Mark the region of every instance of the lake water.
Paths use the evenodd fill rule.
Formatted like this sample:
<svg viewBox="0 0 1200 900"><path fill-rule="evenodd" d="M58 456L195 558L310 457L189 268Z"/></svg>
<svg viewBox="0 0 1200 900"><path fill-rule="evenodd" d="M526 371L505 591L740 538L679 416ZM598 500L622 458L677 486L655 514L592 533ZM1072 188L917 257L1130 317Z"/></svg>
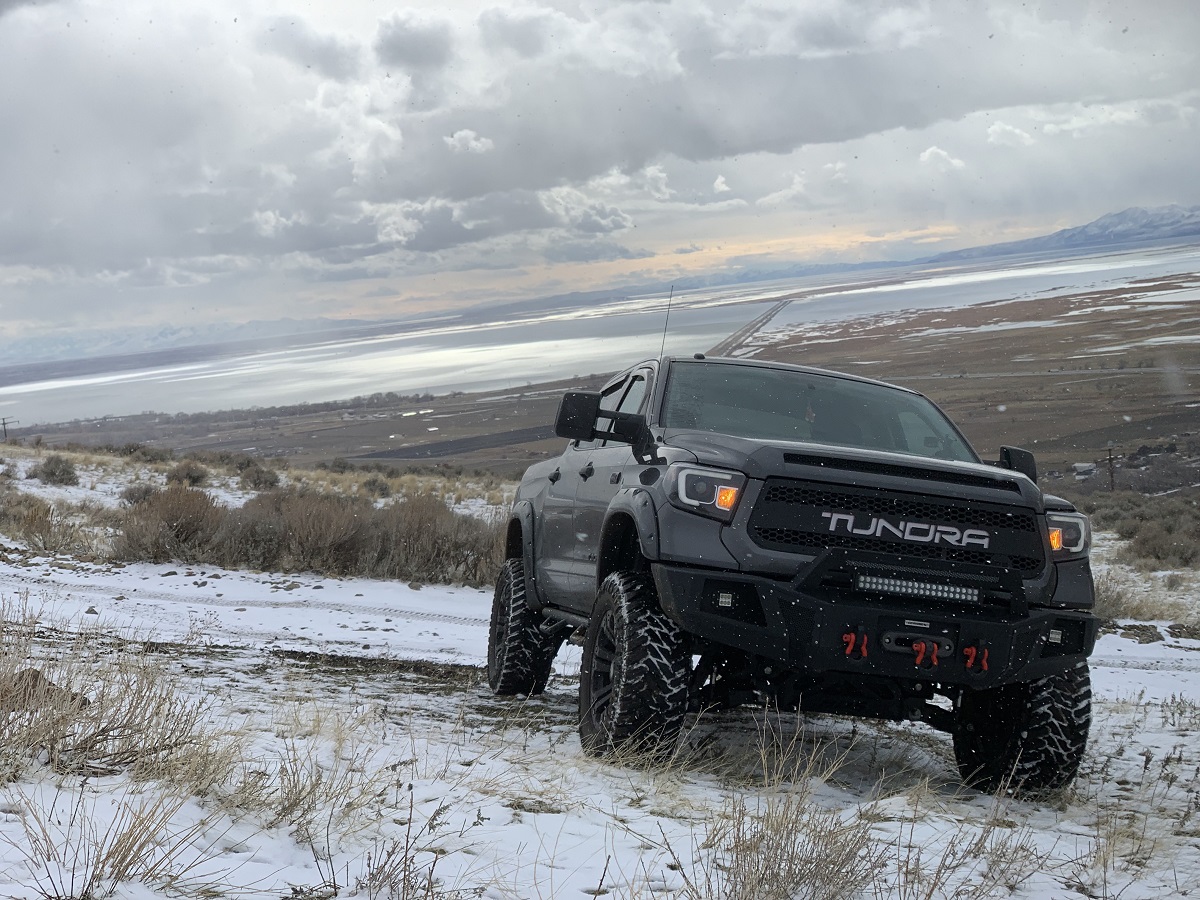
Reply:
<svg viewBox="0 0 1200 900"><path fill-rule="evenodd" d="M301 346L176 365L56 379L0 387L0 413L26 425L150 412L193 412L314 402L391 391L403 394L512 388L542 381L613 370L661 351L667 297L655 293L577 309L553 310L517 321L467 324L451 318L369 337L310 342ZM1200 271L1200 247L1172 247L1058 260L1006 260L937 267L907 267L681 292L674 296L665 343L667 353L704 352L756 319L784 297L795 296L770 322L770 328L907 309L945 307L1101 288L1140 279Z"/></svg>

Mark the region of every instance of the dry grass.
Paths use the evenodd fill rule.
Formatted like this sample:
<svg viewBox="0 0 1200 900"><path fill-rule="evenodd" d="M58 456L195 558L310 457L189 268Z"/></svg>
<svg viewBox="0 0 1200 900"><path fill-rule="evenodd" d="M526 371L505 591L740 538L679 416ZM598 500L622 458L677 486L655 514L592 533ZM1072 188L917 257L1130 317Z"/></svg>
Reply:
<svg viewBox="0 0 1200 900"><path fill-rule="evenodd" d="M204 874L224 867L209 867L223 832L219 822L250 822L263 829L285 826L332 878L332 860L347 839L377 824L384 812L405 802L398 766L387 754L377 710L363 706L351 714L309 702L279 706L274 733L268 743L215 706L210 693L193 691L169 667L170 656L144 641L110 639L99 633L71 634L53 627L27 601L0 600L0 783L22 782L24 788L9 787L5 812L20 816L25 839L11 842L26 859L33 885L42 897L86 900L110 895L119 883L133 881L177 893L228 897L233 889ZM377 898L451 898L434 877L437 855L424 846L434 831L436 814L422 826L410 825L407 841L378 841L362 866L357 889ZM115 779L99 791L88 784L95 778ZM211 811L198 816L201 799ZM125 785L115 796L113 783Z"/></svg>
<svg viewBox="0 0 1200 900"><path fill-rule="evenodd" d="M1194 622L1198 613L1182 598L1171 595L1145 579L1137 577L1128 567L1116 564L1110 564L1098 570L1095 576L1095 614L1105 620L1164 621Z"/></svg>
<svg viewBox="0 0 1200 900"><path fill-rule="evenodd" d="M1155 869L1171 871L1178 843L1200 836L1200 761L1196 757L1194 737L1200 722L1200 710L1191 698L1173 697L1161 703L1152 703L1139 696L1104 709L1096 725L1113 739L1087 756L1069 799L1088 831L1088 840L1082 852L1067 862L1063 882L1086 897L1118 897L1132 881ZM1181 741L1165 750L1141 741L1152 717L1175 729Z"/></svg>
<svg viewBox="0 0 1200 900"><path fill-rule="evenodd" d="M1200 501L1190 496L1148 496L1130 491L1095 492L1078 500L1080 509L1090 515L1096 528L1114 531L1128 543L1122 554L1122 561L1143 571L1154 571L1166 568L1185 568L1200 565Z"/></svg>
<svg viewBox="0 0 1200 900"><path fill-rule="evenodd" d="M780 734L767 718L759 734L757 753L758 783L748 787L732 786L721 810L711 818L686 860L662 833L663 846L684 882L683 895L690 900L707 900L718 897L728 900L789 900L801 896L821 900L855 897L871 884L884 862L881 849L872 839L870 822L852 813L829 807L815 800L816 789L833 778L845 760L844 753L807 745L798 732Z"/></svg>
<svg viewBox="0 0 1200 900"><path fill-rule="evenodd" d="M89 900L113 895L123 883L135 882L177 893L187 890L197 895L211 889L216 860L221 851L212 836L210 823L202 819L180 822L179 814L191 801L187 794L156 791L140 794L130 791L119 797L91 794L83 784L76 788L57 787L46 796L17 792L17 811L23 826L25 842L12 842L26 860L34 887L45 900Z"/></svg>
<svg viewBox="0 0 1200 900"><path fill-rule="evenodd" d="M368 739L371 729L364 713L351 717L311 704L298 704L289 710L297 719L273 749L244 759L221 800L223 808L252 813L269 829L283 824L301 843L327 845L363 830L380 815L381 801L397 783L395 770Z"/></svg>
<svg viewBox="0 0 1200 900"><path fill-rule="evenodd" d="M91 777L126 772L138 781L157 780L175 784L201 795L228 779L241 745L236 731L213 724L208 701L183 692L160 660L137 641L115 641L98 634L56 632L43 624L39 613L21 602L3 599L0 604L4 627L0 636L0 757L0 781L12 781L41 765L61 774Z"/></svg>
<svg viewBox="0 0 1200 900"><path fill-rule="evenodd" d="M1048 870L1052 853L1038 846L1036 833L1030 824L1017 821L1009 813L1009 801L1002 797L995 798L990 809L979 819L951 811L966 798L944 796L925 780L888 803L894 809L898 800L901 805L900 836L892 848L894 869L889 880L892 889L884 895L877 886L876 894L910 900L938 900L950 897L977 900L1011 895L1030 875ZM862 815L872 819L876 812L869 807ZM928 835L918 837L918 827ZM930 828L937 837L931 840Z"/></svg>
<svg viewBox="0 0 1200 900"><path fill-rule="evenodd" d="M690 749L646 771L579 758L561 711L543 700L500 705L481 718L478 696L460 696L441 704L438 734L403 713L404 689L393 691L382 708L368 701L280 700L263 684L257 732L230 721L227 710L191 699L197 692L170 666L171 657L134 642L104 642L97 634L78 641L48 627L28 605L11 602L5 607L4 660L10 674L36 660L45 677L64 691L34 725L34 716L0 734L6 770L24 786L10 792L8 810L26 820L20 850L43 897L102 897L119 878L165 892L229 897L235 890L226 874L216 883L214 845L228 827L285 830L310 851L318 873L304 896L350 895L419 900L467 898L482 884L495 896L554 897L554 845L535 851L550 881L531 880L527 862L508 890L509 873L463 873L461 856L480 808L491 808L490 842L501 841L495 809L557 821L603 813L643 846L636 858L616 854L594 891L614 897L761 900L871 896L924 900L1003 897L1034 876L1098 897L1117 896L1127 880L1169 862L1173 839L1199 834L1200 772L1191 744L1200 721L1197 703L1180 696L1163 703L1104 704L1096 733L1107 736L1103 752L1090 753L1076 786L1047 810L1009 800L979 798L930 781L920 765L871 789L871 730L762 712L751 718L762 730L740 740L740 750ZM878 729L898 760L920 755L914 734L898 729ZM1067 821L1055 835L1033 830L1049 813ZM1177 733L1180 746L1162 751L1143 737ZM666 829L635 835L648 818ZM86 776L117 772L107 784Z"/></svg>
<svg viewBox="0 0 1200 900"><path fill-rule="evenodd" d="M35 496L0 485L0 530L21 539L33 550L51 554L95 555L102 550L104 530L91 521L96 512L95 508L87 505L51 504Z"/></svg>
<svg viewBox="0 0 1200 900"><path fill-rule="evenodd" d="M493 476L481 475L452 479L432 474L404 474L388 468L359 469L349 466L288 474L286 489L278 490L279 474L246 454L193 454L171 467L159 453L145 455L146 448L128 447L110 450L62 451L61 456L80 469L85 485L94 488L101 478L129 481L117 510L62 504L51 505L12 486L13 478L1 479L0 529L47 553L105 554L122 561L205 563L227 567L371 577L439 583L490 584L502 555L502 516L455 515L447 502L503 505L511 500L514 485ZM213 487L237 478L243 490L259 492L240 508L228 509L194 486L204 479ZM12 458L37 459L41 450L11 447ZM206 466L225 468L226 476L209 475ZM16 473L15 463L5 463L6 471Z"/></svg>

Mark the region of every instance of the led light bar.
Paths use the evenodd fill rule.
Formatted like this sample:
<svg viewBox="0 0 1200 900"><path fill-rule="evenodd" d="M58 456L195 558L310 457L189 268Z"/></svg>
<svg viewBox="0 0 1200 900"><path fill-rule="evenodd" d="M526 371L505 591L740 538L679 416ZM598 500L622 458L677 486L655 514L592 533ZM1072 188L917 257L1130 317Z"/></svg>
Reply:
<svg viewBox="0 0 1200 900"><path fill-rule="evenodd" d="M859 590L964 602L978 602L980 595L979 588L914 581L881 576L859 575L857 579L857 586Z"/></svg>

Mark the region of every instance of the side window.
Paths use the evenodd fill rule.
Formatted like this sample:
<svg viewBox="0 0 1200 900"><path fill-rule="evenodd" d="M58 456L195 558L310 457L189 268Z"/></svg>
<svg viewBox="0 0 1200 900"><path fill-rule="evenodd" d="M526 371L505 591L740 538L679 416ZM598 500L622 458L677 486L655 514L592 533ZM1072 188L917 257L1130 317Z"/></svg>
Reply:
<svg viewBox="0 0 1200 900"><path fill-rule="evenodd" d="M629 378L604 391L600 403L601 410L618 411L622 410L622 402L629 384ZM612 425L612 420L601 417L598 422L597 429L602 430L610 429ZM593 445L602 448L607 446L607 440L601 439Z"/></svg>
<svg viewBox="0 0 1200 900"><path fill-rule="evenodd" d="M617 408L619 412L637 413L640 408L647 391L648 383L646 378L643 374L639 373L630 380L629 386Z"/></svg>

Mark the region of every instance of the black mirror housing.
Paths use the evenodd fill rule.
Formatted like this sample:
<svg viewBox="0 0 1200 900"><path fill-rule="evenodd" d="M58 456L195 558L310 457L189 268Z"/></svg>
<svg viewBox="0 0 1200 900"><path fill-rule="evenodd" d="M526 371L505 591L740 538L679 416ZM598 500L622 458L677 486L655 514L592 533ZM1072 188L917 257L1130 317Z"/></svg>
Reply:
<svg viewBox="0 0 1200 900"><path fill-rule="evenodd" d="M1034 455L1029 451L1017 447L1002 446L1000 450L999 466L1006 469L1019 472L1025 475L1035 484L1037 483L1037 470Z"/></svg>
<svg viewBox="0 0 1200 900"><path fill-rule="evenodd" d="M599 414L601 396L598 392L568 391L561 398L555 422L555 435L573 440L586 441L592 440L595 435L595 428Z"/></svg>
<svg viewBox="0 0 1200 900"><path fill-rule="evenodd" d="M645 417L636 413L622 413L618 412L609 414L612 419L611 429L604 434L608 439L633 445L641 445L647 442L649 438Z"/></svg>

